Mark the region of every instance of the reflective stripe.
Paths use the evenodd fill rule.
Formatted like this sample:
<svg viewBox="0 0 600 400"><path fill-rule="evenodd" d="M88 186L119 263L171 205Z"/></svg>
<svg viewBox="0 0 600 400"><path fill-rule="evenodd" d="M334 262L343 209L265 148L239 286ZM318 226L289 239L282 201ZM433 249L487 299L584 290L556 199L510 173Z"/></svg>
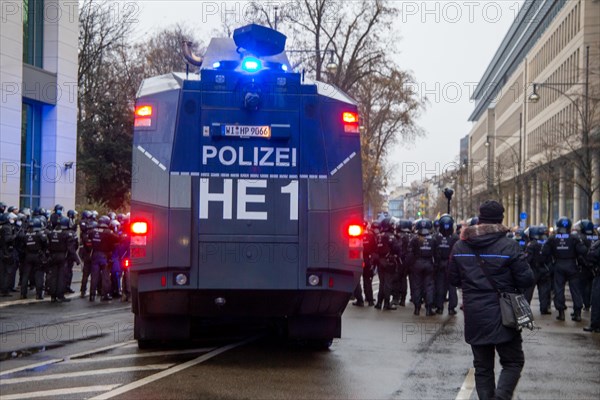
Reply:
<svg viewBox="0 0 600 400"><path fill-rule="evenodd" d="M500 258L507 259L511 257L507 255L506 255L484 254L483 254L479 256L487 258ZM454 257L474 257L477 255L473 254L454 254Z"/></svg>

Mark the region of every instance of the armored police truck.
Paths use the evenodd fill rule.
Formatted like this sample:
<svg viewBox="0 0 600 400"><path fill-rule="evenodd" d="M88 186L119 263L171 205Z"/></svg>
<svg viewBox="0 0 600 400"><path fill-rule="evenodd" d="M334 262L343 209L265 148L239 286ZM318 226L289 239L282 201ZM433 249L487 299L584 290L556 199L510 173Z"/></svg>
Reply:
<svg viewBox="0 0 600 400"><path fill-rule="evenodd" d="M263 322L273 324L288 336L328 346L341 332L341 317L362 270L362 195L359 126L356 102L333 86L304 79L303 74L293 72L284 50L286 37L278 32L255 24L237 29L233 38L214 38L201 58L184 46L187 62L199 67L197 73L173 73L144 80L136 100L133 154L131 267L132 305L135 316L135 337L142 348L161 341L190 340L210 324Z"/></svg>

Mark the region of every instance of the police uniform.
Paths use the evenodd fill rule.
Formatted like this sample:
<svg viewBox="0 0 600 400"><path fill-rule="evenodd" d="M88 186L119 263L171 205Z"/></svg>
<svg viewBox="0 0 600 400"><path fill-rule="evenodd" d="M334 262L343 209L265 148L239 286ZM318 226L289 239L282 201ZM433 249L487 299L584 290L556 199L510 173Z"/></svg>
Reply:
<svg viewBox="0 0 600 400"><path fill-rule="evenodd" d="M395 252L398 265L393 281L392 288L392 303L404 307L408 290L407 279L408 272L407 253L409 248L410 234L402 232L396 236L396 241Z"/></svg>
<svg viewBox="0 0 600 400"><path fill-rule="evenodd" d="M553 261L554 279L554 303L555 307L559 312L557 319L564 320L564 311L566 307L564 289L565 291L565 284L568 280L571 294L574 305L574 320L580 320L581 310L583 305L578 276L577 257L585 255L586 251L585 245L578 237L568 233L559 233L550 237L544 245L542 249L542 253L543 257L552 257Z"/></svg>
<svg viewBox="0 0 600 400"><path fill-rule="evenodd" d="M363 258L362 281L364 292L364 299L363 296L363 292L361 289L360 282L358 283L354 293L356 300L353 304L359 306L364 305L365 300L369 306L374 306L374 300L372 284L374 273L374 266L371 258L377 249L377 240L375 235L372 230L366 228L362 238L363 242Z"/></svg>
<svg viewBox="0 0 600 400"><path fill-rule="evenodd" d="M90 276L92 267L92 259L91 257L93 248L92 247L91 229L88 226L88 222L80 222L80 238L81 246L79 250L79 255L82 262L82 277L80 289L81 297L85 297L86 293L87 286L88 280Z"/></svg>
<svg viewBox="0 0 600 400"><path fill-rule="evenodd" d="M389 310L397 308L389 302L392 294L392 284L397 267L396 258L394 251L396 244L396 240L394 234L389 231L384 231L378 236L377 249L377 266L380 282L377 303L374 308L380 309L382 308Z"/></svg>
<svg viewBox="0 0 600 400"><path fill-rule="evenodd" d="M532 300L534 290L537 285L540 305L540 310L541 314L551 314L550 308L551 304L551 290L552 286L550 269L546 257L542 255L542 248L546 241L541 239L531 239L528 243L525 252L528 262L534 273L535 280L535 284L526 290L525 295L530 304Z"/></svg>
<svg viewBox="0 0 600 400"><path fill-rule="evenodd" d="M110 270L108 261L118 240L116 234L106 227L92 229L90 235L92 242L92 247L91 280L89 301L94 301L100 278L102 281L102 300L109 300L113 298L109 295L111 289Z"/></svg>
<svg viewBox="0 0 600 400"><path fill-rule="evenodd" d="M67 261L69 253L69 249L72 245L72 241L76 240L75 235L67 228L61 229L60 224L56 229L48 234L48 248L50 255L50 262L49 266L50 274L50 293L53 301L64 302L69 300L64 297L66 287L66 277Z"/></svg>
<svg viewBox="0 0 600 400"><path fill-rule="evenodd" d="M444 235L440 233L435 236L435 240L437 245L437 262L435 274L435 296L434 303L438 314L443 314L444 303L447 293L449 302L448 307L448 311L450 315L454 315L456 313L455 309L458 304L457 288L449 284L448 277L448 266L450 253L454 245L459 239L457 234Z"/></svg>
<svg viewBox="0 0 600 400"><path fill-rule="evenodd" d="M13 226L8 221L7 214L0 215L4 223L0 227L0 296L5 297L11 296L9 292L12 286L10 281L13 271L16 266L14 254L14 243L16 239Z"/></svg>
<svg viewBox="0 0 600 400"><path fill-rule="evenodd" d="M589 311L591 305L592 291L592 283L594 278L593 271L593 267L585 257L581 257L577 260L580 266L579 280L580 284L580 290L582 294L583 305L586 311ZM586 248L588 253L594 243L599 240L598 235L588 234L582 233L580 236Z"/></svg>
<svg viewBox="0 0 600 400"><path fill-rule="evenodd" d="M419 235L412 238L409 245L409 254L411 258L410 267L410 275L411 299L415 306L414 314L419 315L423 299L425 302L427 311L427 315L433 315L432 309L434 302L434 266L436 262L435 257L437 250L437 243L431 235L424 236Z"/></svg>
<svg viewBox="0 0 600 400"><path fill-rule="evenodd" d="M24 251L23 274L21 278L21 298L26 298L27 294L28 284L31 276L33 276L36 290L36 298L39 300L43 299L44 269L44 265L47 257L46 254L48 243L48 239L44 231L40 230L30 230L22 234L20 238L24 245Z"/></svg>

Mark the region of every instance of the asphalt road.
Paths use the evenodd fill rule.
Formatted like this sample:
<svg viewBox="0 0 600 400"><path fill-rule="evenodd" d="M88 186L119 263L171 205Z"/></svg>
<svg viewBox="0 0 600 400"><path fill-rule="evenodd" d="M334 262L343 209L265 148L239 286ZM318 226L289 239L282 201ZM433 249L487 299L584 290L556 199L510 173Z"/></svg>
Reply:
<svg viewBox="0 0 600 400"><path fill-rule="evenodd" d="M195 347L146 350L139 350L132 338L132 316L127 302L92 303L74 296L73 302L62 304L13 301L0 303L0 399L41 398L70 399L95 398L145 399L477 399L472 386L472 355L462 337L462 314L455 316L414 317L410 307L391 312L348 306L343 318L343 338L337 339L329 351L314 351L296 343L290 343L255 334L196 343ZM581 328L589 321L589 313L584 312L582 323L556 321L554 316L536 315L540 330L524 333L526 364L515 399L600 399L600 335L583 332Z"/></svg>

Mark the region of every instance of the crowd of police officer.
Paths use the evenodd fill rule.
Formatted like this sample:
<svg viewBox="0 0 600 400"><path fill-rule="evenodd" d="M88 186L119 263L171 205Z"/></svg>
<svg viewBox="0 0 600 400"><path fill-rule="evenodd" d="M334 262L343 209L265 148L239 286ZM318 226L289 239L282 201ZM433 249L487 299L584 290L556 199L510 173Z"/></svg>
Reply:
<svg viewBox="0 0 600 400"><path fill-rule="evenodd" d="M19 292L16 288L18 283L20 287L20 299L27 299L29 290L35 290L37 300L44 300L44 294L50 295L52 303L61 303L71 301L64 294L76 292L71 288L74 264L80 265L82 269L82 278L80 290L82 299L87 295L88 280L90 281L89 300L94 302L98 294L103 302L119 296L124 302L129 300L129 280L125 262L128 258L129 246L128 229L129 215L111 213L100 217L96 211L83 211L80 220L76 211L68 210L65 216L63 206L57 204L51 212L43 208L30 209L26 208L8 207L0 201L0 297L9 297Z"/></svg>
<svg viewBox="0 0 600 400"><path fill-rule="evenodd" d="M423 304L427 316L443 313L446 300L448 301L448 315L455 315L458 304L457 288L448 283L448 261L452 247L459 239L462 225L472 226L477 224L477 216L457 225L451 215L445 214L434 221L424 218L414 221L390 217L364 224L363 247L364 266L362 277L362 288L360 282L354 291L355 306L364 306L365 302L376 309L393 310L406 305L407 290L409 286L415 315L420 315ZM566 309L565 286L568 281L573 303L572 321L581 321L582 310L589 311L592 307L591 324L583 330L600 332L600 248L599 231L590 220L580 220L574 226L569 218L561 217L552 232L544 225L512 230L508 235L518 242L535 275L535 285L529 288L522 288L530 303L537 286L541 314L551 314L551 299L554 292L554 306L558 313L557 319L564 322ZM372 281L375 274L379 276L379 289L376 300L373 293Z"/></svg>

